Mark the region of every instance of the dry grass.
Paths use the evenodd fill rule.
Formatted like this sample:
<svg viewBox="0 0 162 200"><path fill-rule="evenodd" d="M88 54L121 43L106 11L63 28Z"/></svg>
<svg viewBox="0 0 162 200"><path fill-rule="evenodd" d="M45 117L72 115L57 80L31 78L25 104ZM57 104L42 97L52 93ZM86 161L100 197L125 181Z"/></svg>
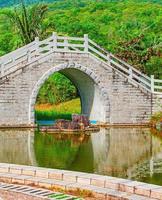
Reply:
<svg viewBox="0 0 162 200"><path fill-rule="evenodd" d="M78 112L76 113L80 112L80 99L78 98L76 99L74 99L67 102L62 103L57 105L45 104L38 104L35 106L35 110L42 111L48 111L63 112Z"/></svg>

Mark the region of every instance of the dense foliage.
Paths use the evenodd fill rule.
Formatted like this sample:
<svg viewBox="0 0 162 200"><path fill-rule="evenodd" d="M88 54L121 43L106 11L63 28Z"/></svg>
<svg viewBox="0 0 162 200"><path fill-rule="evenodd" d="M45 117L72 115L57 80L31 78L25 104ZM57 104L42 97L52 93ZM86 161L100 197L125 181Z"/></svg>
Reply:
<svg viewBox="0 0 162 200"><path fill-rule="evenodd" d="M88 33L89 37L105 48L131 64L145 73L149 75L154 74L158 78L162 78L162 0L102 0L60 0L48 5L49 9L42 23L42 29L46 30L43 37L46 37L55 31L62 35L81 36L86 33ZM17 30L4 15L0 14L0 56L22 45L22 40ZM45 89L54 87L53 83L57 81L50 77L50 80L46 82ZM48 90L48 100L50 95L51 90ZM46 90L42 89L40 95ZM64 83L58 81L58 85ZM1 14L5 9L1 9ZM65 79L65 85L68 84ZM0 4L4 2L1 0ZM58 97L52 97L54 99ZM57 96L57 93L54 94Z"/></svg>
<svg viewBox="0 0 162 200"><path fill-rule="evenodd" d="M7 0L9 1L4 0L0 0L0 7L6 7L13 6L19 3L19 0ZM46 1L38 0L25 0L26 4L31 4L39 2L51 2L62 1L60 0L44 0Z"/></svg>
<svg viewBox="0 0 162 200"><path fill-rule="evenodd" d="M48 78L41 88L39 94L37 98L37 102L38 104L43 103L58 104L58 103L73 99L74 98L78 97L77 90L71 81L63 75L59 73L56 73L54 74Z"/></svg>
<svg viewBox="0 0 162 200"><path fill-rule="evenodd" d="M31 6L27 7L24 2L25 1L21 0L19 6L14 8L15 9L3 9L3 11L1 11L1 15L2 14L8 18L13 25L18 34L21 38L22 43L25 45L32 42L36 37L42 38L43 36L44 30L42 27L43 20L46 13L48 9L48 6L44 4L40 3L38 4L34 4Z"/></svg>
<svg viewBox="0 0 162 200"><path fill-rule="evenodd" d="M141 2L143 1L121 1L113 2L102 1L85 3L83 0L84 3L67 7L63 10L59 9L55 9L55 5L56 7L61 4L50 4L50 11L46 20L45 25L53 29L57 30L57 32L64 34L68 34L74 36L81 36L85 33L88 33L90 38L94 40L99 44L108 50L114 53L137 68L148 74L154 74L158 77L162 76L162 54L161 50L162 44L162 7L160 4Z"/></svg>

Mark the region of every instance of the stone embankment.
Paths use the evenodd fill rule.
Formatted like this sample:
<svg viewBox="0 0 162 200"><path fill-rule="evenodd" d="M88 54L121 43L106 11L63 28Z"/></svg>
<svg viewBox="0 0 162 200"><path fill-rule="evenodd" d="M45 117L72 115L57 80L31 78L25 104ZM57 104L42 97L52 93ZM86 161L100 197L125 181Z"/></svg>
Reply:
<svg viewBox="0 0 162 200"><path fill-rule="evenodd" d="M1 184L4 183L13 184L26 185L23 187L27 187L31 186L37 188L43 188L47 189L51 191L61 191L64 193L72 193L76 195L78 191L78 195L82 194L85 200L89 198L86 197L91 197L88 199L114 200L162 200L162 186L160 186L134 181L118 178L85 173L54 169L50 169L44 168L27 166L1 163L0 166L0 180Z"/></svg>

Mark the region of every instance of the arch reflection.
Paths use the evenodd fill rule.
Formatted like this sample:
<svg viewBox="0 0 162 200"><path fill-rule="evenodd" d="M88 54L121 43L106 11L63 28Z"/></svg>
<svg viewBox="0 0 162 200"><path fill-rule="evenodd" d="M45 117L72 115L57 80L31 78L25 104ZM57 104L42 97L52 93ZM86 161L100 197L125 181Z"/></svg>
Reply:
<svg viewBox="0 0 162 200"><path fill-rule="evenodd" d="M44 134L25 129L0 129L0 162L13 163L18 164L39 166L52 168L56 168L94 173L133 179L161 185L162 171L162 138L151 134L149 129L145 128L111 128L107 129L101 129L100 132L88 134L65 134L61 133L53 134Z"/></svg>

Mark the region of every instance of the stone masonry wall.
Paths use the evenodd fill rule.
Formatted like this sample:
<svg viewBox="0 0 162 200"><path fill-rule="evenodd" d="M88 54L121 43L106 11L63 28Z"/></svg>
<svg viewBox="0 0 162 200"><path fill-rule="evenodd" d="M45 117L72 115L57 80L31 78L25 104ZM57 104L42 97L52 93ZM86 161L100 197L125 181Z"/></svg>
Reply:
<svg viewBox="0 0 162 200"><path fill-rule="evenodd" d="M112 69L96 58L89 54L79 53L52 53L40 58L39 60L8 76L8 79L0 83L0 125L30 125L34 123L34 106L39 89L46 79L53 73L59 71L72 78L81 91L81 98L83 101L84 113L87 105L88 114L100 122L114 124L138 124L147 123L149 119L155 104L152 105L151 94L145 91L129 82L127 78ZM86 85L88 80L90 84Z"/></svg>

